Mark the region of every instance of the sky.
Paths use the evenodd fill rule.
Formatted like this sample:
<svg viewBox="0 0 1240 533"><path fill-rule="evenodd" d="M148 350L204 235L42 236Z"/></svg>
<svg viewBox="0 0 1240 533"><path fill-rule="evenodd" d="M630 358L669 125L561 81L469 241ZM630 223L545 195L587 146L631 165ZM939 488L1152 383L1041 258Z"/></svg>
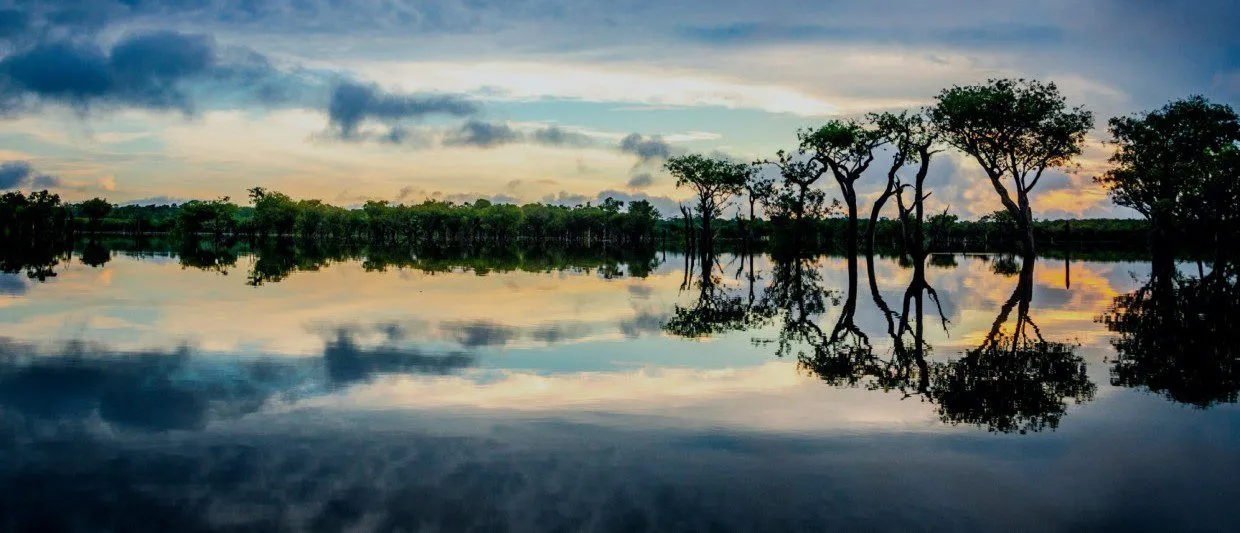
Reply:
<svg viewBox="0 0 1240 533"><path fill-rule="evenodd" d="M426 200L580 203L610 196L623 200L648 198L669 216L687 195L661 167L668 156L696 151L755 161L795 146L795 130L876 111L913 109L929 104L941 88L999 77L1025 77L1055 82L1071 103L1093 110L1097 121L1076 168L1046 176L1032 196L1036 217L1136 216L1112 205L1092 179L1107 168L1106 119L1159 107L1170 100L1198 93L1225 104L1240 104L1240 4L1226 0L1028 0L1023 2L882 0L868 1L716 1L417 0L0 0L0 189L50 189L73 202L100 195L118 203L179 201L229 196L240 202L254 185L346 206L376 200L411 203ZM977 164L949 151L932 164L930 208L975 217L1001 208ZM877 168L858 187L872 197L882 179Z"/></svg>

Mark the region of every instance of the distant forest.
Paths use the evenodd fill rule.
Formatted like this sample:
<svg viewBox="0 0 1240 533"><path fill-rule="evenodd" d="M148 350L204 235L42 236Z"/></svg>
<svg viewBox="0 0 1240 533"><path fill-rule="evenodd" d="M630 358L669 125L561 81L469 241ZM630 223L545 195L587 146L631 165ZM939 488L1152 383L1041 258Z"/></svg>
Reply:
<svg viewBox="0 0 1240 533"><path fill-rule="evenodd" d="M693 193L678 218L666 219L646 200L623 202L608 198L596 205L500 204L481 199L463 203L429 200L411 205L372 200L357 208L344 208L313 199L298 199L260 187L251 188L244 206L227 197L169 205L117 206L100 197L69 205L47 191L5 193L0 199L0 229L8 242L64 241L76 234L165 234L222 239L296 238L305 241L364 241L375 244L542 242L553 243L681 246L708 251L719 241L821 247L843 244L850 254L893 247L916 257L934 251L988 248L1033 253L1037 243L1110 243L1121 246L1193 247L1223 252L1240 232L1240 121L1234 109L1194 95L1146 113L1109 120L1113 167L1095 180L1108 191L1114 204L1136 210L1144 219L1036 220L1030 195L1047 171L1071 169L1095 120L1089 111L1068 104L1055 85L1032 80L995 79L983 84L945 88L928 108L868 115L863 119L838 119L797 132L798 146L767 159L745 163L718 156L688 154L669 157L664 167L680 187ZM976 221L964 221L948 211L929 212L925 203L934 193L925 182L934 155L954 149L975 161L997 194L996 211ZM861 205L855 185L862 180L886 181L870 206Z"/></svg>
<svg viewBox="0 0 1240 533"><path fill-rule="evenodd" d="M681 246L686 237L682 220L661 218L648 201L624 202L606 199L599 205L562 206L534 203L522 205L493 204L484 199L463 203L431 201L410 205L369 202L361 208L348 209L313 200L296 201L281 193L255 188L256 205L238 205L227 199L160 205L113 205L102 199L63 204L56 195L40 191L27 196L15 191L0 196L0 222L8 239L25 236L43 240L62 235L173 235L212 238L285 238L316 241L361 240L377 244L531 241L558 243L600 243ZM1001 211L971 222L945 212L928 217L927 237L934 248L1002 249L1016 245L1016 223ZM1039 240L1053 244L1075 242L1144 244L1149 224L1139 219L1036 220L1034 228ZM715 220L716 241L740 243L748 239L761 242L777 240L785 233L778 223L763 219L752 220L737 218ZM844 242L848 224L846 217L836 216L807 221L798 230L814 238L817 245L827 247ZM882 247L899 244L900 221L880 217L876 223L876 235Z"/></svg>

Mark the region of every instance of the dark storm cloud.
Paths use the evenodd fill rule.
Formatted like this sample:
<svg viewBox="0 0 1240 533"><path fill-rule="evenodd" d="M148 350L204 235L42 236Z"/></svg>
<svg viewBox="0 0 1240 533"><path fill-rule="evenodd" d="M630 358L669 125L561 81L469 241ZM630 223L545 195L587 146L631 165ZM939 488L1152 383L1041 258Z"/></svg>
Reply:
<svg viewBox="0 0 1240 533"><path fill-rule="evenodd" d="M632 133L621 140L619 146L620 151L636 155L641 162L662 161L672 156L671 146L660 136L645 137L637 133Z"/></svg>
<svg viewBox="0 0 1240 533"><path fill-rule="evenodd" d="M182 82L208 72L215 63L216 54L214 42L210 37L169 32L153 32L128 36L118 42L107 55L97 46L66 41L42 43L0 59L0 78L10 94L69 105L83 111L98 103L157 109L177 109L189 114L193 107Z"/></svg>
<svg viewBox="0 0 1240 533"><path fill-rule="evenodd" d="M47 188L56 187L61 184L60 180L54 176L37 173L32 165L26 161L11 161L0 164L0 190L30 186L36 188Z"/></svg>
<svg viewBox="0 0 1240 533"><path fill-rule="evenodd" d="M394 123L407 119L416 119L435 114L455 116L470 116L480 112L480 104L457 95L419 94L401 94L385 92L375 84L365 84L353 82L342 82L334 88L328 107L329 123L342 138L352 138L357 134L358 126L364 121L372 119L385 123Z"/></svg>

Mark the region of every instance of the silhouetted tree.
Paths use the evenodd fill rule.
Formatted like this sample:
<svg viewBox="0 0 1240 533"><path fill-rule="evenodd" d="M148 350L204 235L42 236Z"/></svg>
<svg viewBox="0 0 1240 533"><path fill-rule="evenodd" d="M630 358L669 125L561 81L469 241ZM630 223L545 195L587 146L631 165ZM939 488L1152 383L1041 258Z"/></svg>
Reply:
<svg viewBox="0 0 1240 533"><path fill-rule="evenodd" d="M984 85L955 86L940 93L930 115L936 127L943 133L945 140L974 158L987 174L1003 205L1019 223L1023 236L1025 254L1035 253L1033 219L1029 196L1047 169L1067 166L1081 152L1085 134L1093 125L1092 113L1079 107L1069 108L1055 84L1028 80L993 79ZM1009 179L1011 190L1003 183Z"/></svg>
<svg viewBox="0 0 1240 533"><path fill-rule="evenodd" d="M825 169L829 169L840 187L848 217L848 255L855 256L857 252L858 224L856 183L874 160L876 148L886 142L878 130L872 129L854 121L834 120L814 130L802 130L798 132L801 149L809 153L812 159Z"/></svg>
<svg viewBox="0 0 1240 533"><path fill-rule="evenodd" d="M976 424L998 432L1028 432L1055 428L1066 411L1065 399L1072 398L1077 404L1091 400L1097 388L1088 378L1085 364L1072 345L1046 340L1030 315L1033 286L1034 258L1025 257L1016 289L1004 304L981 345L967 352L959 359L934 367L930 393L938 408L940 417L944 422Z"/></svg>
<svg viewBox="0 0 1240 533"><path fill-rule="evenodd" d="M807 221L819 219L827 215L830 209L825 202L826 198L824 191L813 186L827 171L826 165L810 157L809 152L799 149L795 152L778 151L776 161L764 163L775 165L779 170L782 182L778 187L772 187L764 203L772 221L781 223L785 230L793 231L797 241L793 246L800 246L802 234L805 230Z"/></svg>
<svg viewBox="0 0 1240 533"><path fill-rule="evenodd" d="M1116 149L1109 161L1116 166L1095 179L1106 187L1115 204L1134 209L1152 222L1154 244L1164 243L1172 237L1172 230L1184 230L1192 223L1214 232L1216 248L1222 244L1219 237L1227 231L1235 232L1237 204L1240 200L1240 177L1234 165L1240 153L1240 119L1230 106L1212 103L1200 96L1174 101L1157 110L1134 116L1112 118L1108 124Z"/></svg>
<svg viewBox="0 0 1240 533"><path fill-rule="evenodd" d="M82 263L92 267L102 267L111 260L111 252L107 247L92 239L84 247L80 256Z"/></svg>
<svg viewBox="0 0 1240 533"><path fill-rule="evenodd" d="M924 203L929 194L924 192L924 183L928 173L930 161L933 155L940 151L934 148L938 140L938 133L925 113L900 112L871 115L871 120L893 151L892 161L888 169L886 186L875 202L871 212L867 229L867 255L874 252L875 237L879 216L887 201L893 196L897 197L899 217L901 224L901 241L905 250L916 250L918 254L925 252ZM898 174L904 167L917 164L917 169L911 184L903 182ZM907 188L912 188L912 200L907 204L902 200L902 192Z"/></svg>
<svg viewBox="0 0 1240 533"><path fill-rule="evenodd" d="M1155 257L1150 279L1140 289L1116 297L1110 309L1097 320L1118 335L1111 341L1117 352L1111 368L1111 383L1117 386L1145 388L1175 401L1203 408L1220 403L1236 403L1240 397L1240 350L1237 346L1236 332L1240 327L1240 274L1233 262L1223 265L1200 277L1190 277L1178 273L1170 255L1161 254Z"/></svg>
<svg viewBox="0 0 1240 533"><path fill-rule="evenodd" d="M698 154L671 157L665 164L665 168L676 178L676 187L690 187L695 191L697 198L697 212L701 216L702 228L701 242L704 248L708 248L713 237L711 222L724 208L731 197L738 194L742 191L751 171L749 165L732 162L722 158L705 156Z"/></svg>
<svg viewBox="0 0 1240 533"><path fill-rule="evenodd" d="M99 221L104 218L111 212L113 208L112 204L101 198L96 197L82 202L77 206L80 213L88 219L91 230L97 230L99 226Z"/></svg>
<svg viewBox="0 0 1240 533"><path fill-rule="evenodd" d="M694 259L693 254L686 254L685 279L681 286L682 290L697 288L697 297L692 306L674 305L672 316L662 325L664 330L673 335L689 338L702 338L730 331L743 330L751 326L754 315L751 314L752 308L746 304L741 296L730 291L716 272L717 261L715 256L704 247L702 254L697 259L699 268L696 273L690 274L694 269L690 260Z"/></svg>
<svg viewBox="0 0 1240 533"><path fill-rule="evenodd" d="M760 172L764 162L754 162L744 186L744 190L749 207L748 224L743 230L746 241L752 239L756 226L757 219L756 214L756 204L763 202L767 202L775 192L775 185L774 180Z"/></svg>

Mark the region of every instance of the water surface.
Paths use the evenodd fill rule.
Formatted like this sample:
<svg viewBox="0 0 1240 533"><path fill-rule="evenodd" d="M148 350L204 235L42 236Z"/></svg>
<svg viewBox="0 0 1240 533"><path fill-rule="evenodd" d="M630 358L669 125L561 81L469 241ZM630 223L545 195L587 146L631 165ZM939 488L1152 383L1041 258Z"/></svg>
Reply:
<svg viewBox="0 0 1240 533"><path fill-rule="evenodd" d="M154 247L93 243L72 253L6 260L0 279L0 431L1 529L101 529L520 530L1079 530L1111 529L1233 531L1240 525L1238 376L1237 352L1226 340L1235 321L1233 267L1182 263L1161 274L1148 260L1108 261L1050 257L1029 261L1000 254L937 254L924 260L726 253L704 259L679 253L618 251L384 252L327 253L305 248Z"/></svg>

